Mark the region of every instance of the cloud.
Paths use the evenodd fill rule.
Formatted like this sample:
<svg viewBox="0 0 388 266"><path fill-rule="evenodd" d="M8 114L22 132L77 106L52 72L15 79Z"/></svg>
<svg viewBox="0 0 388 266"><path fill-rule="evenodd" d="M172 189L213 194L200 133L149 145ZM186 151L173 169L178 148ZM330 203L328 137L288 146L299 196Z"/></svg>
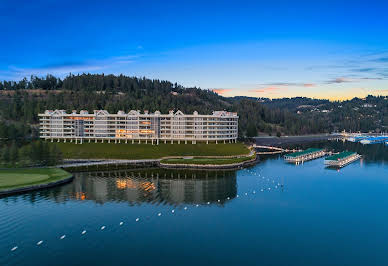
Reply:
<svg viewBox="0 0 388 266"><path fill-rule="evenodd" d="M385 56L381 57L375 58L370 61L374 62L383 63L388 63L388 56Z"/></svg>
<svg viewBox="0 0 388 266"><path fill-rule="evenodd" d="M344 77L340 77L333 79L329 80L326 82L327 84L342 83L353 82L353 79L348 78Z"/></svg>
<svg viewBox="0 0 388 266"><path fill-rule="evenodd" d="M267 83L259 84L265 86L270 86L270 87L274 86L274 87L278 86L287 87L313 87L317 84L311 83L305 83L287 82L275 82L271 83Z"/></svg>
<svg viewBox="0 0 388 266"><path fill-rule="evenodd" d="M383 80L383 78L379 77L363 77L358 79L362 80Z"/></svg>
<svg viewBox="0 0 388 266"><path fill-rule="evenodd" d="M232 89L224 89L220 88L218 89L212 89L212 91L220 95L223 95L228 92L232 91Z"/></svg>
<svg viewBox="0 0 388 266"><path fill-rule="evenodd" d="M317 85L313 83L304 83L303 86L306 87L314 87Z"/></svg>
<svg viewBox="0 0 388 266"><path fill-rule="evenodd" d="M120 56L103 59L96 60L78 61L68 61L58 62L42 65L38 67L34 68L25 68L14 66L9 66L7 71L5 71L7 77L11 77L14 79L20 79L27 76L34 75L41 75L52 74L58 76L62 76L66 75L70 73L81 73L98 71L102 71L111 67L128 64L132 63L138 56L134 55L126 55L124 56Z"/></svg>
<svg viewBox="0 0 388 266"><path fill-rule="evenodd" d="M280 87L263 87L265 88L255 89L249 90L249 92L258 93L264 93L273 94L280 93L278 92L288 89L284 87L282 87L284 88Z"/></svg>

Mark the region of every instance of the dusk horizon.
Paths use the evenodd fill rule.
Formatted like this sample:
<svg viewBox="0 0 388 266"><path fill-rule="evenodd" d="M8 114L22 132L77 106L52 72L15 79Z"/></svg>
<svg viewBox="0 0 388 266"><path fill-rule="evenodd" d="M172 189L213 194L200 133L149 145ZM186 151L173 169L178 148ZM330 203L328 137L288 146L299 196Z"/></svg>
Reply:
<svg viewBox="0 0 388 266"><path fill-rule="evenodd" d="M212 90L226 97L241 96L273 98L294 97L308 97L318 99L343 100L370 95L388 96L388 20L385 15L386 4L378 2L346 1L338 2L280 1L269 3L259 3L252 1L244 1L238 4L219 2L206 3L194 2L189 3L154 1L150 3L117 1L108 3L101 1L66 2L42 0L38 4L27 1L17 2L6 1L0 4L0 9L4 15L0 19L6 41L0 44L0 80L20 80L31 75L42 76L49 74L62 78L71 73L111 74L132 76L171 81L187 87L198 87Z"/></svg>

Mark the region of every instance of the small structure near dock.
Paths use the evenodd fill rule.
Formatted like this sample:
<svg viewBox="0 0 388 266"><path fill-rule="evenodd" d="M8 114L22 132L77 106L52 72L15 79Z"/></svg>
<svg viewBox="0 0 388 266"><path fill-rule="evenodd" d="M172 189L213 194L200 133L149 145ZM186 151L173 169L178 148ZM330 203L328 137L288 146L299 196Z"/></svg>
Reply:
<svg viewBox="0 0 388 266"><path fill-rule="evenodd" d="M355 152L347 151L345 151L338 154L333 155L326 158L325 159L324 164L329 167L344 167L344 166L361 158L361 155L360 155Z"/></svg>
<svg viewBox="0 0 388 266"><path fill-rule="evenodd" d="M360 140L360 143L365 144L369 144L384 143L386 141L388 141L388 136L379 136L375 137L371 137Z"/></svg>
<svg viewBox="0 0 388 266"><path fill-rule="evenodd" d="M310 148L303 151L291 153L284 156L284 159L288 162L294 163L298 164L302 162L312 160L317 158L322 157L326 155L326 153L324 149L314 148Z"/></svg>

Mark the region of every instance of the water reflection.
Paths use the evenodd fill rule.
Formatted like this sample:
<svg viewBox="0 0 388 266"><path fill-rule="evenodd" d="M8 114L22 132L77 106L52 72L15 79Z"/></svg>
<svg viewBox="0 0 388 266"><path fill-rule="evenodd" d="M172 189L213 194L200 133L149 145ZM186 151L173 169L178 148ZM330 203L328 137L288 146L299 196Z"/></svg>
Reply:
<svg viewBox="0 0 388 266"><path fill-rule="evenodd" d="M236 175L236 171L198 171L176 170L153 169L151 170L129 170L75 173L75 178L73 182L67 185L45 192L50 194L49 196L59 202L66 200L91 200L102 204L106 202L117 201L125 201L133 205L145 202L150 203L161 203L174 205L185 204L204 204L216 202L218 203L218 199L234 198L237 194Z"/></svg>

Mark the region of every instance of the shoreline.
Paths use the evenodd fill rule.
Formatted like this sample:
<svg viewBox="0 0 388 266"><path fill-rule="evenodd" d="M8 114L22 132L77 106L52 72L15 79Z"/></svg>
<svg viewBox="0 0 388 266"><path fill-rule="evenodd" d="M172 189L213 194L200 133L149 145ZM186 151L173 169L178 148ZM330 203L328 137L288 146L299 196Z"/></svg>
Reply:
<svg viewBox="0 0 388 266"><path fill-rule="evenodd" d="M155 167L164 168L199 169L230 169L242 167L259 161L259 157L257 156L253 159L236 163L222 164L177 164L161 163L162 160L171 159L183 159L189 156L169 156L156 159L125 160L123 159L65 159L64 161L69 163L66 163L55 166L57 167L65 169L73 170L77 171L77 167L86 170L91 170L88 168L96 168L117 167L115 168L124 167ZM249 154L244 154L229 156L192 156L192 158L224 159L238 158L249 157L254 155L256 151L252 150Z"/></svg>
<svg viewBox="0 0 388 266"><path fill-rule="evenodd" d="M332 137L332 135L328 133L326 134L309 135L289 136L283 136L279 137L275 136L270 136L254 137L254 142L258 145L278 145L293 144L297 144L309 142L320 141L327 140Z"/></svg>
<svg viewBox="0 0 388 266"><path fill-rule="evenodd" d="M0 191L0 198L9 196L17 194L20 194L28 192L40 190L57 186L71 182L74 178L74 175L72 175L68 177L57 181L51 182L44 184L40 184L28 186L17 188L4 190Z"/></svg>

